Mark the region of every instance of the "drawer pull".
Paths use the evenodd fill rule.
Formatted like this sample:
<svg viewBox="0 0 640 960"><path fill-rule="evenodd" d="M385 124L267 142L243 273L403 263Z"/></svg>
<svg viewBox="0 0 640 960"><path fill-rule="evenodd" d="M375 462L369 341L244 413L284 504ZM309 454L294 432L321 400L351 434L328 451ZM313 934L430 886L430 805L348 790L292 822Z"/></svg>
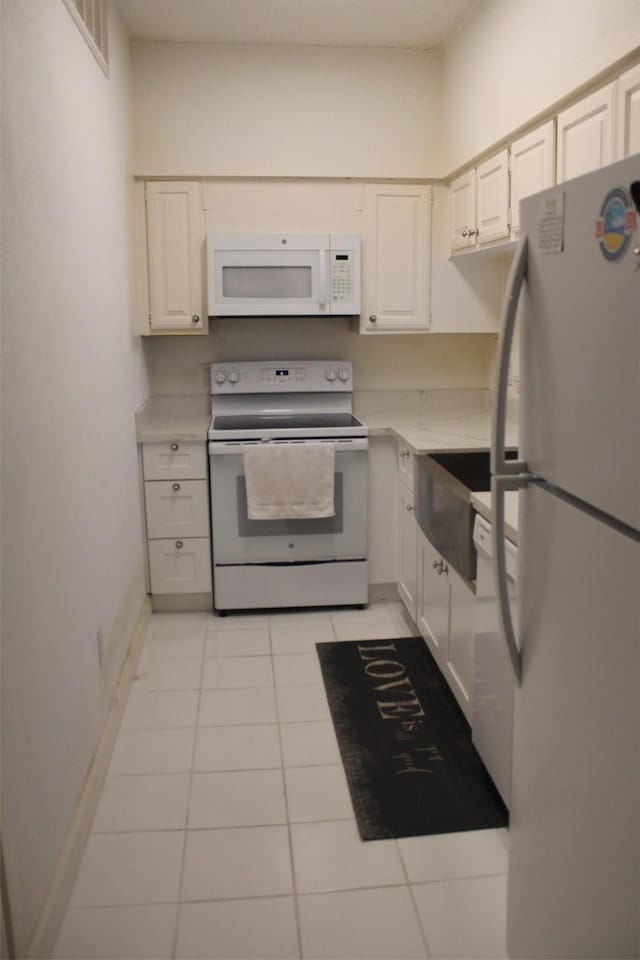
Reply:
<svg viewBox="0 0 640 960"><path fill-rule="evenodd" d="M177 540L175 543L175 545L177 549L181 549L183 546L183 541L181 540Z"/></svg>
<svg viewBox="0 0 640 960"><path fill-rule="evenodd" d="M172 442L174 443L171 443L170 447L172 451L177 451L179 448L179 444L176 442Z"/></svg>
<svg viewBox="0 0 640 960"><path fill-rule="evenodd" d="M174 483L172 486L173 491L178 492L181 488L180 484L178 483Z"/></svg>

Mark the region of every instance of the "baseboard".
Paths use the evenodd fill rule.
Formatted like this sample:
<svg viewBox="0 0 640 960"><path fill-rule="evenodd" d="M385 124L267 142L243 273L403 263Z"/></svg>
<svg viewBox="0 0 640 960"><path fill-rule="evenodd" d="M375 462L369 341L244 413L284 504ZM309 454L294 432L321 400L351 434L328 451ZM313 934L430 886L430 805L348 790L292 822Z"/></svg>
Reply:
<svg viewBox="0 0 640 960"><path fill-rule="evenodd" d="M86 776L53 876L36 930L24 955L26 959L51 957L71 894L102 791L127 700L137 666L150 614L150 602L146 597L142 605L129 648L121 669L91 764Z"/></svg>

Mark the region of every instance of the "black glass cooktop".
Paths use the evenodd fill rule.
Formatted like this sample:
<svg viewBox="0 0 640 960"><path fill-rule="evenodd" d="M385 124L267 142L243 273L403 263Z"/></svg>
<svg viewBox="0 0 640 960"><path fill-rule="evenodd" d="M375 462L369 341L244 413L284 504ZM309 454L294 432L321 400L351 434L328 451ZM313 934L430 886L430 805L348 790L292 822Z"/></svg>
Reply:
<svg viewBox="0 0 640 960"><path fill-rule="evenodd" d="M258 415L236 415L214 416L213 429L234 431L241 430L274 430L361 427L361 422L350 414L300 414L292 415L264 414Z"/></svg>

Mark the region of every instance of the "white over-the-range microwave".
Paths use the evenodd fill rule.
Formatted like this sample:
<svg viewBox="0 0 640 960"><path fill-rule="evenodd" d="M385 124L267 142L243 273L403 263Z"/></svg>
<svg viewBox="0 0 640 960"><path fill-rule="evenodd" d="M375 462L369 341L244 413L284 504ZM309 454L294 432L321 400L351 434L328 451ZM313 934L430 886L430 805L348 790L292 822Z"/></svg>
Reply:
<svg viewBox="0 0 640 960"><path fill-rule="evenodd" d="M347 316L360 314L361 266L359 234L263 234L207 233L208 313L210 317L231 316Z"/></svg>

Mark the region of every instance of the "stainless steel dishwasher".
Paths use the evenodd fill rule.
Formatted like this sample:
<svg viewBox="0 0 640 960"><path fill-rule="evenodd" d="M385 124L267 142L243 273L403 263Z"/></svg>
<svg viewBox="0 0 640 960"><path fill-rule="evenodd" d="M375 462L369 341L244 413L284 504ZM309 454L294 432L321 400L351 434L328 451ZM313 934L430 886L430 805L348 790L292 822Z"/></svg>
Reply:
<svg viewBox="0 0 640 960"><path fill-rule="evenodd" d="M472 740L506 805L510 802L512 755L514 683L512 670L501 639L492 558L493 551L491 525L480 516L476 514L473 536L477 551L476 609L472 726ZM509 598L513 616L515 617L517 580L517 547L507 539L505 543Z"/></svg>

